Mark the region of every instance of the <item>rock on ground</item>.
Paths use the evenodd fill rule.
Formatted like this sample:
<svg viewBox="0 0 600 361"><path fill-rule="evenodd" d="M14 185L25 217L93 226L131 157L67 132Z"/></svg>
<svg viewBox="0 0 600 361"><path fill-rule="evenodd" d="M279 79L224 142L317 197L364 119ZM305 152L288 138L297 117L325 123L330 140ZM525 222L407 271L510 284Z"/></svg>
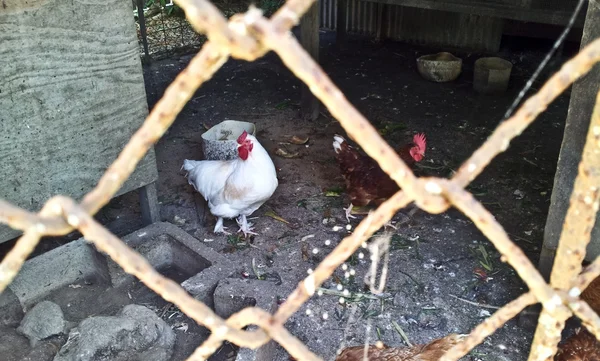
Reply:
<svg viewBox="0 0 600 361"><path fill-rule="evenodd" d="M19 300L11 289L7 288L0 294L0 326L17 327L23 319L24 315L23 309L21 305Z"/></svg>
<svg viewBox="0 0 600 361"><path fill-rule="evenodd" d="M29 346L26 338L16 332L15 328L4 327L0 326L0 353L2 360L9 361L19 361L23 359L27 354Z"/></svg>
<svg viewBox="0 0 600 361"><path fill-rule="evenodd" d="M66 323L60 306L50 301L42 301L35 306L28 312L25 315L18 329L17 330L28 338L32 346L36 345L38 341L54 336L58 335L64 332Z"/></svg>
<svg viewBox="0 0 600 361"><path fill-rule="evenodd" d="M175 341L175 335L172 329L152 311L145 307L138 305L128 305L116 316L99 316L87 318L75 329L71 330L68 340L53 361L168 361L172 354Z"/></svg>

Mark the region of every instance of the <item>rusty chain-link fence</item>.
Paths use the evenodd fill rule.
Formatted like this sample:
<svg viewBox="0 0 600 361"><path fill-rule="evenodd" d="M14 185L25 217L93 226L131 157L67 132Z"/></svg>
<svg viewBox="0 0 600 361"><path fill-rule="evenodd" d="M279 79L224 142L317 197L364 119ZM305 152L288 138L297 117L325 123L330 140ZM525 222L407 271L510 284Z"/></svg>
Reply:
<svg viewBox="0 0 600 361"><path fill-rule="evenodd" d="M298 360L321 360L284 328L284 324L334 271L399 210L413 201L426 212L438 214L454 206L467 215L488 238L529 287L529 291L506 305L475 328L470 335L442 358L446 361L459 359L526 307L539 302L544 305L528 360L550 360L555 353L565 322L574 313L596 337L600 339L600 318L578 296L600 272L600 257L582 272L581 266L599 205L600 166L600 94L597 98L579 170L559 245L550 284L546 283L535 267L494 218L465 188L497 154L506 150L511 139L519 135L551 102L577 79L587 73L600 58L600 39L593 41L563 67L510 118L501 123L489 138L461 167L452 179L417 178L365 118L355 109L289 31L312 4L314 0L288 0L268 21L256 7L234 16L228 22L208 0L176 0L197 32L206 34L209 40L167 89L146 120L94 188L79 204L64 196L56 196L49 200L37 215L0 200L0 221L25 232L0 265L0 293L11 282L42 236L59 236L77 229L101 251L106 253L127 272L134 275L151 289L211 331L211 335L187 360L206 360L226 339L242 347L256 348L273 339ZM253 61L272 49L297 76L307 84L349 134L403 189L369 215L298 286L273 315L259 308L246 308L224 321L203 303L193 298L178 284L155 271L147 261L94 220L92 215L107 203L132 172L141 158L164 133L200 85L206 81L231 57ZM256 331L242 331L246 325L258 325Z"/></svg>

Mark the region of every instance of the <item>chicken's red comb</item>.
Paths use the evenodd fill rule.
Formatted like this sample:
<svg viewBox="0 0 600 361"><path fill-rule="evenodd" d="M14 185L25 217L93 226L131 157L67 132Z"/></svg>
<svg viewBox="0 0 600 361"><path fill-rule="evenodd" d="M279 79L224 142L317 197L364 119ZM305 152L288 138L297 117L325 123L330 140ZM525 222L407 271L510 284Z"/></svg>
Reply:
<svg viewBox="0 0 600 361"><path fill-rule="evenodd" d="M424 133L418 133L420 134L416 134L413 138L413 143L422 150L424 151L426 147L426 138Z"/></svg>
<svg viewBox="0 0 600 361"><path fill-rule="evenodd" d="M238 137L237 142L239 144L241 144L246 140L248 133L244 130L242 134Z"/></svg>

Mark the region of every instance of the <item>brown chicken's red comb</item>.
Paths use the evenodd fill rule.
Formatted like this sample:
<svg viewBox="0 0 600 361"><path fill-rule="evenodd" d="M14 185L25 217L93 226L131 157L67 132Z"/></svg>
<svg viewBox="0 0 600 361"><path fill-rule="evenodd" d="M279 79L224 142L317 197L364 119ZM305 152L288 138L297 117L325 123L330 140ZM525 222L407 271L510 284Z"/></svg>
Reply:
<svg viewBox="0 0 600 361"><path fill-rule="evenodd" d="M244 130L242 134L238 137L237 142L239 144L241 144L246 140L248 133Z"/></svg>
<svg viewBox="0 0 600 361"><path fill-rule="evenodd" d="M424 133L418 133L420 134L416 134L413 138L413 143L417 145L421 150L425 150L426 146L426 138Z"/></svg>

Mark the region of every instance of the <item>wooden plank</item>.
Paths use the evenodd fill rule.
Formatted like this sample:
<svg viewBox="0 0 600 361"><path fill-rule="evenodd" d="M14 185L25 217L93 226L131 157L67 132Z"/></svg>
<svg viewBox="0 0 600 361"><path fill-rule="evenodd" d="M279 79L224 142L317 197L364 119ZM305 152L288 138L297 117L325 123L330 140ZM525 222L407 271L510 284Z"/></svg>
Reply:
<svg viewBox="0 0 600 361"><path fill-rule="evenodd" d="M319 3L317 0L301 19L300 28L301 43L304 48L311 56L315 61L319 62ZM319 117L319 100L312 94L307 86L303 84L301 91L300 114L303 119L314 121Z"/></svg>
<svg viewBox="0 0 600 361"><path fill-rule="evenodd" d="M148 114L147 104L134 20L130 2L117 0L90 0L82 1L60 0L38 0L26 2L14 0L5 0L7 7L0 14L0 155L0 198L32 211L37 211L51 197L58 194L68 195L78 200L95 186L101 176ZM128 192L154 182L158 178L154 150L144 157L118 195ZM17 236L21 233L0 225L0 243Z"/></svg>
<svg viewBox="0 0 600 361"><path fill-rule="evenodd" d="M347 39L347 28L346 30L347 24L346 20L347 14L347 0L337 0L336 19L336 45L342 46L346 43Z"/></svg>
<svg viewBox="0 0 600 361"><path fill-rule="evenodd" d="M386 4L378 3L377 6L377 29L375 39L376 37L376 41L381 41L385 32L384 27L384 15L383 17L385 7L387 6Z"/></svg>
<svg viewBox="0 0 600 361"><path fill-rule="evenodd" d="M365 1L425 9L446 11L508 19L523 21L536 22L557 25L566 25L572 14L572 10L576 7L574 2L569 9L561 10L552 10L544 8L532 8L524 6L518 6L481 0L363 0ZM576 26L581 27L584 22L584 15L581 13L576 22Z"/></svg>
<svg viewBox="0 0 600 361"><path fill-rule="evenodd" d="M396 7L395 16L396 26L390 38L410 43L423 44L443 48L459 48L477 51L486 51L495 52L499 49L502 37L503 19L476 15L406 7Z"/></svg>

